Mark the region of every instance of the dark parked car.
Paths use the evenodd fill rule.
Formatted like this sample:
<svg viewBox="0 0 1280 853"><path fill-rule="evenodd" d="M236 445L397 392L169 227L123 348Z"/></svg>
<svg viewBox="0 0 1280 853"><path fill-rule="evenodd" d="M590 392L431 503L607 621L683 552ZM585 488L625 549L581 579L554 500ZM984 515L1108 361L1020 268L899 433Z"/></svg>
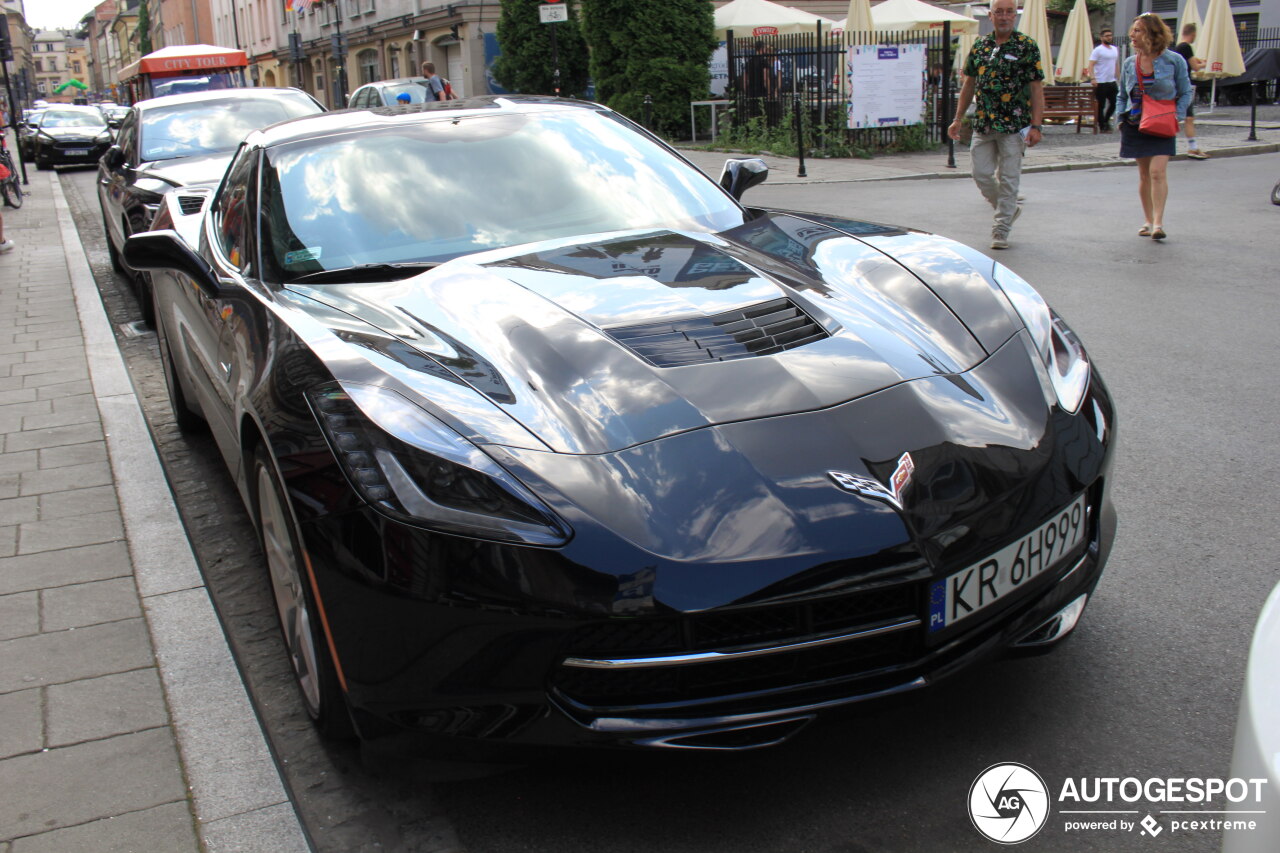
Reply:
<svg viewBox="0 0 1280 853"><path fill-rule="evenodd" d="M408 95L410 105L433 101L427 78L415 77L380 81L362 86L352 93L348 102L348 107L361 109L383 106L393 106L402 102L398 97L403 94Z"/></svg>
<svg viewBox="0 0 1280 853"><path fill-rule="evenodd" d="M98 193L112 266L132 277L144 317L150 322L153 307L146 278L120 264L119 250L130 234L147 230L164 194L175 188L216 186L237 146L250 131L288 119L324 111L315 99L297 89L275 88L227 89L223 90L157 98L136 102L120 125L116 140L99 163Z"/></svg>
<svg viewBox="0 0 1280 853"><path fill-rule="evenodd" d="M47 169L57 165L88 165L96 162L112 143L112 136L108 124L100 111L89 106L61 105L47 108L38 118L33 133L20 139L25 145L24 158L34 161L37 169Z"/></svg>
<svg viewBox="0 0 1280 853"><path fill-rule="evenodd" d="M822 712L919 689L1001 652L1042 652L1074 629L1110 552L1116 523L1108 492L1115 420L1111 397L1075 334L1026 281L976 250L920 231L809 213L745 207L737 199L767 174L762 160L731 160L719 185L628 120L596 104L514 96L315 115L249 135L205 211L189 213L170 195L151 232L130 238L124 258L155 273L159 350L180 427L208 425L260 530L281 621L307 711L328 734L452 738L456 744L548 744L743 749L781 742Z"/></svg>
<svg viewBox="0 0 1280 853"><path fill-rule="evenodd" d="M102 112L110 127L115 128L120 127L124 120L130 114L130 108L125 106L109 105L104 106L99 106L99 110Z"/></svg>

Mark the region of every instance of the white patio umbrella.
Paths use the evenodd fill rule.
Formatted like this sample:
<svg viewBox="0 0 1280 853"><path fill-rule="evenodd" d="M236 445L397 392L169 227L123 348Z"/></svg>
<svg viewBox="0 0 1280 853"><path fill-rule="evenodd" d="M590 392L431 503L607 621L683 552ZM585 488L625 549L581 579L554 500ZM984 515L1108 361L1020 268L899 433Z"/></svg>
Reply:
<svg viewBox="0 0 1280 853"><path fill-rule="evenodd" d="M1206 64L1203 70L1192 75L1198 80L1210 79L1214 81L1210 104L1211 113L1216 99L1216 81L1221 78L1242 75L1246 69L1233 19L1229 7L1229 0L1210 0L1204 23L1200 29L1195 45L1195 56L1204 60Z"/></svg>
<svg viewBox="0 0 1280 853"><path fill-rule="evenodd" d="M962 75L969 54L978 37L975 33L962 32L958 37L954 62L954 71L957 76ZM967 18L972 18L969 6L963 6Z"/></svg>
<svg viewBox="0 0 1280 853"><path fill-rule="evenodd" d="M1083 82L1083 73L1088 64L1094 46L1090 26L1086 0L1077 0L1068 17L1063 36L1054 65L1054 76L1058 82L1074 83Z"/></svg>
<svg viewBox="0 0 1280 853"><path fill-rule="evenodd" d="M774 28L778 34L813 33L820 22L825 28L831 23L826 19L807 12L764 0L731 0L733 1L717 9L714 14L714 24L716 37L724 40L727 30L733 30L736 38L751 37L757 28Z"/></svg>
<svg viewBox="0 0 1280 853"><path fill-rule="evenodd" d="M850 0L848 14L844 21L840 24L848 35L847 44L869 44L875 41L874 31L875 27L872 15L870 0Z"/></svg>
<svg viewBox="0 0 1280 853"><path fill-rule="evenodd" d="M1175 39L1175 44L1179 41L1181 33L1187 24L1193 23L1197 25L1197 36L1203 35L1203 30L1202 21L1199 15L1197 7L1197 0L1186 0L1183 11L1178 23L1178 30L1174 33Z"/></svg>
<svg viewBox="0 0 1280 853"><path fill-rule="evenodd" d="M1045 0L1026 0L1024 7L1016 29L1036 41L1040 49L1041 67L1045 74L1046 83L1052 81L1053 77L1051 45L1050 35L1047 19Z"/></svg>
<svg viewBox="0 0 1280 853"><path fill-rule="evenodd" d="M882 31L898 31L941 30L944 21L951 21L952 33L978 33L978 24L976 20L947 10L932 6L919 0L886 0L871 8L871 15L876 29Z"/></svg>

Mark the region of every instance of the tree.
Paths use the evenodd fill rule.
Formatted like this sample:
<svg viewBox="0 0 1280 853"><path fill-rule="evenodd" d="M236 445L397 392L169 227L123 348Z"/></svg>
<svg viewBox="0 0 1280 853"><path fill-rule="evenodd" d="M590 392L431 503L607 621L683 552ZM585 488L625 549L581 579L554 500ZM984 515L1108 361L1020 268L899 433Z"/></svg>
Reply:
<svg viewBox="0 0 1280 853"><path fill-rule="evenodd" d="M140 0L136 27L139 37L139 51L140 55L145 56L152 52L148 3L147 0Z"/></svg>
<svg viewBox="0 0 1280 853"><path fill-rule="evenodd" d="M639 122L644 116L644 95L652 95L652 126L659 132L671 134L685 127L690 101L706 99L710 88L709 59L718 42L714 37L714 12L712 4L701 0L582 0L584 34L591 48L591 70L598 100Z"/></svg>
<svg viewBox="0 0 1280 853"><path fill-rule="evenodd" d="M492 67L494 78L504 88L514 93L551 95L555 91L552 40L553 27L560 73L560 91L562 95L581 95L587 90L588 64L587 49L579 27L577 11L571 3L564 3L569 10L569 21L544 24L540 22L539 3L534 0L501 0L502 9L497 26L497 36L502 52Z"/></svg>

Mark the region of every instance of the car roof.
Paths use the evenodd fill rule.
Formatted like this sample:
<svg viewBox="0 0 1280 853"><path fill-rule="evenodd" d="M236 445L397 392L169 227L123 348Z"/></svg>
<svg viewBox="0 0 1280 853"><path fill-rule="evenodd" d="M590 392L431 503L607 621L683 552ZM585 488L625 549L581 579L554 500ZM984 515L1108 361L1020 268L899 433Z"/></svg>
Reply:
<svg viewBox="0 0 1280 853"><path fill-rule="evenodd" d="M595 103L564 98L537 96L487 95L453 100L334 111L291 119L251 133L246 138L246 143L253 146L268 147L304 139L368 129L376 129L403 123L423 123L476 115L489 115L505 113L525 114L573 109L607 113L608 108Z"/></svg>
<svg viewBox="0 0 1280 853"><path fill-rule="evenodd" d="M378 81L361 86L360 88L384 88L396 85L404 85L412 83L423 85L429 84L427 78L419 76L411 77L397 78Z"/></svg>
<svg viewBox="0 0 1280 853"><path fill-rule="evenodd" d="M307 95L302 90L289 87L253 87L251 88L229 88L162 96L136 102L133 106L143 110L166 106L198 103L211 100L223 100L229 98L241 98L259 100L284 93Z"/></svg>

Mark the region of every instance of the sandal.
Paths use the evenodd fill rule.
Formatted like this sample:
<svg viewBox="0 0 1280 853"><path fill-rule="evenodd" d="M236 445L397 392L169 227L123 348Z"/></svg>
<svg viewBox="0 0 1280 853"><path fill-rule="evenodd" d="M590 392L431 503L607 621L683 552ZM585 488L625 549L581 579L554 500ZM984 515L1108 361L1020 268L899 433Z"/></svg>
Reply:
<svg viewBox="0 0 1280 853"><path fill-rule="evenodd" d="M1150 236L1155 240L1162 240L1166 238L1166 233L1161 226L1155 226L1152 231Z"/></svg>
<svg viewBox="0 0 1280 853"><path fill-rule="evenodd" d="M1150 224L1144 224L1137 232L1139 236L1151 236L1152 230Z"/></svg>

